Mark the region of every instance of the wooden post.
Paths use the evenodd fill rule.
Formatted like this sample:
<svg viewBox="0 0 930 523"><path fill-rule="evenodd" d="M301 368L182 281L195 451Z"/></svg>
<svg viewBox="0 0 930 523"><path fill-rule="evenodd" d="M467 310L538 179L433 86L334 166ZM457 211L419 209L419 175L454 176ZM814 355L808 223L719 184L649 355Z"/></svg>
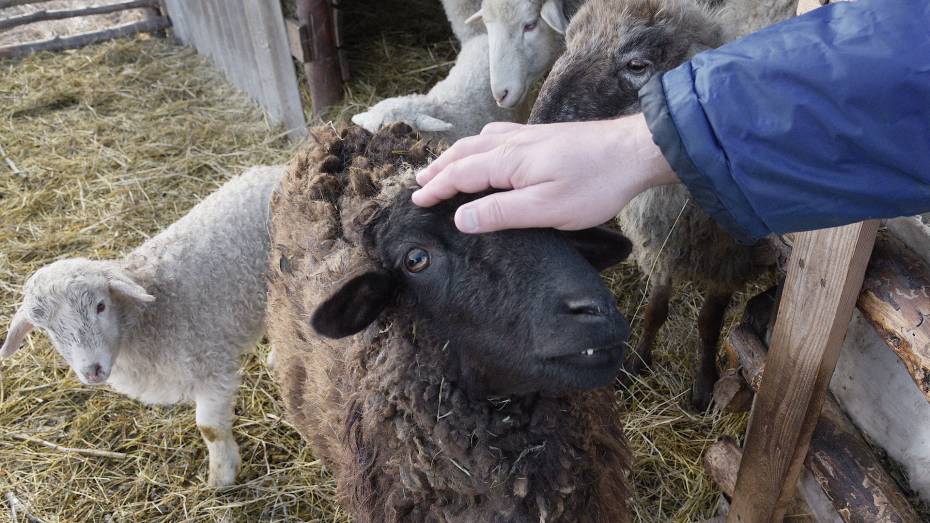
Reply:
<svg viewBox="0 0 930 523"><path fill-rule="evenodd" d="M314 114L320 115L325 109L341 100L343 92L338 54L336 47L336 36L331 8L327 0L297 0L297 12L300 25L300 34L305 56L309 58L304 67L310 91Z"/></svg>
<svg viewBox="0 0 930 523"><path fill-rule="evenodd" d="M781 522L792 498L847 328L862 282L879 223L873 220L851 225L799 234L790 259L783 295L775 325L767 366L752 413L732 506L727 521L743 523Z"/></svg>

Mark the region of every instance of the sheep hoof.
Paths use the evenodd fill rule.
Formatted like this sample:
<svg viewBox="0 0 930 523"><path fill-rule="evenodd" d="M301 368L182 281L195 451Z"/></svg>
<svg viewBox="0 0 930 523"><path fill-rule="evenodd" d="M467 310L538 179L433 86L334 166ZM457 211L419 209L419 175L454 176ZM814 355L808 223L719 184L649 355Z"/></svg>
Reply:
<svg viewBox="0 0 930 523"><path fill-rule="evenodd" d="M241 460L237 454L234 458L221 462L215 462L211 460L208 478L208 486L216 488L225 487L235 485L237 476L241 468Z"/></svg>
<svg viewBox="0 0 930 523"><path fill-rule="evenodd" d="M695 382L692 386L691 391L691 406L694 412L703 413L707 411L710 405L712 397L712 390Z"/></svg>

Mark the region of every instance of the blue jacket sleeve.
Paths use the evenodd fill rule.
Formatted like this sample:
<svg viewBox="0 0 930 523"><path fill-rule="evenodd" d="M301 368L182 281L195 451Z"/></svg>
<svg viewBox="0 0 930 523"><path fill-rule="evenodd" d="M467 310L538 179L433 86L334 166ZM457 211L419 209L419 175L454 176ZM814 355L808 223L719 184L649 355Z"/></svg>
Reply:
<svg viewBox="0 0 930 523"><path fill-rule="evenodd" d="M830 227L867 219L917 214L930 210L930 3L926 0L861 0L828 5L694 57L691 61L652 79L639 94L653 138L698 203L724 227L742 241L752 241L768 234Z"/></svg>

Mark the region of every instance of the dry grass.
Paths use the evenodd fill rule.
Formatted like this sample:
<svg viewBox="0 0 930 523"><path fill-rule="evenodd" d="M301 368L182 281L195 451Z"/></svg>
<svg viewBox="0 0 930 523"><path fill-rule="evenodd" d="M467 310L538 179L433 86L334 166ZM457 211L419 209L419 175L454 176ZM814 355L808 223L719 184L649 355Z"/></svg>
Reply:
<svg viewBox="0 0 930 523"><path fill-rule="evenodd" d="M45 263L67 256L118 257L176 219L201 198L248 165L286 161L292 149L241 96L234 93L214 70L192 52L143 36L64 54L45 54L14 62L0 62L0 143L19 175L0 157L0 324L6 325L19 301L19 289L26 276ZM20 353L0 367L0 522L10 518L8 492L15 496L18 521L26 521L24 511L44 521L347 521L332 499L333 484L290 427L279 419L283 411L270 377L257 354L246 359L237 410L236 434L242 448L244 467L240 486L218 491L205 488L206 456L189 407L149 408L106 390L80 385L53 351L46 337L34 334ZM634 509L640 522L690 522L710 516L716 508L717 491L702 472L702 451L721 434L740 435L746 416L697 416L685 409L690 378L687 360L696 343L695 321L700 295L685 285L672 304L672 316L657 345L655 372L617 396L627 409L626 425L636 460ZM391 13L377 12L348 16L355 70L348 101L331 113L341 117L378 98L426 89L444 74L455 47L433 0L412 0L433 14L402 25L383 22ZM605 275L636 327L645 282L629 263ZM124 457L101 457L58 450L20 439L24 434L70 448L115 451Z"/></svg>

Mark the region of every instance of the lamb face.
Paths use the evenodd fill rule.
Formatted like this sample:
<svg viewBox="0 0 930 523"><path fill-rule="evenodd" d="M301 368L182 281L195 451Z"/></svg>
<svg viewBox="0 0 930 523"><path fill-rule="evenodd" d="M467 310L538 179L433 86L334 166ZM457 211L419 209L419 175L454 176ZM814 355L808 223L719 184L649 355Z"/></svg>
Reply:
<svg viewBox="0 0 930 523"><path fill-rule="evenodd" d="M473 195L424 210L410 203L410 190L404 190L394 201L375 216L364 234L379 267L352 278L315 310L311 322L320 334L339 338L362 330L385 310L416 317L416 337L432 340L429 345L449 350L459 375L484 393L517 394L537 392L558 395L568 391L606 386L615 378L621 363L629 327L597 272L626 258L632 247L626 238L603 228L569 233L540 229L506 231L482 235L465 235L456 229L452 219L455 208Z"/></svg>
<svg viewBox="0 0 930 523"><path fill-rule="evenodd" d="M16 350L32 327L39 328L47 333L56 349L84 384L98 385L106 382L119 351L123 314L127 307L154 300L145 290L132 280L130 276L113 264L82 259L70 259L56 262L40 269L25 283L23 304L14 317L7 340L0 355L9 356Z"/></svg>
<svg viewBox="0 0 930 523"><path fill-rule="evenodd" d="M669 70L683 63L696 53L720 45L723 39L722 33L708 11L688 2L673 0L590 0L578 11L567 31L566 52L557 60L543 86L532 111L529 123L596 120L636 113L640 110L638 92L655 73Z"/></svg>
<svg viewBox="0 0 930 523"><path fill-rule="evenodd" d="M492 94L500 107L514 108L524 100L533 82L543 76L562 50L562 36L568 23L563 13L563 0L483 0L481 9L467 21L475 22L480 18L486 27L489 41L490 79Z"/></svg>

